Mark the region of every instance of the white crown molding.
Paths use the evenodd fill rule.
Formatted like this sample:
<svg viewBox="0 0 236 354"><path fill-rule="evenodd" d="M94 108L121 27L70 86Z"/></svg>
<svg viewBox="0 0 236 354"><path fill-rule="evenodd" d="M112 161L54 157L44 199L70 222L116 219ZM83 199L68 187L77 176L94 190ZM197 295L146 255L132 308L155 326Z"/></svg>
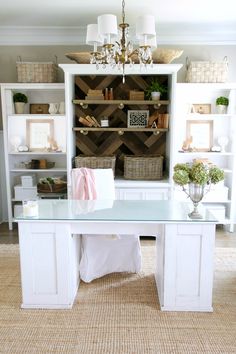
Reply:
<svg viewBox="0 0 236 354"><path fill-rule="evenodd" d="M0 45L10 46L25 45L29 46L52 45L85 45L86 28L81 26L71 27L38 27L32 26L18 27L0 26ZM173 24L161 24L158 26L157 39L157 44L166 45L236 45L236 28L229 27L221 31L219 30L213 30L213 27L201 25L201 29L196 25L190 25L186 26ZM131 34L133 32L131 27Z"/></svg>

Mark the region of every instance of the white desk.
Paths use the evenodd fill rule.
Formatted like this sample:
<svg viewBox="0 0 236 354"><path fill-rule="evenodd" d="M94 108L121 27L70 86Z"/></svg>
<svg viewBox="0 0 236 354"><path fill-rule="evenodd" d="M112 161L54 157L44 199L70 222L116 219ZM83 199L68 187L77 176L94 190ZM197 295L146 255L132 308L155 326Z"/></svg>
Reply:
<svg viewBox="0 0 236 354"><path fill-rule="evenodd" d="M23 296L22 308L71 308L75 299L79 285L80 234L85 233L107 234L111 233L149 235L156 235L156 265L155 276L161 310L172 311L212 311L213 261L216 220L207 218L193 221L188 218L189 206L185 203L166 201L128 201L122 200L108 201L39 200L39 216L34 218L19 216L16 220L19 225L19 232L22 298Z"/></svg>

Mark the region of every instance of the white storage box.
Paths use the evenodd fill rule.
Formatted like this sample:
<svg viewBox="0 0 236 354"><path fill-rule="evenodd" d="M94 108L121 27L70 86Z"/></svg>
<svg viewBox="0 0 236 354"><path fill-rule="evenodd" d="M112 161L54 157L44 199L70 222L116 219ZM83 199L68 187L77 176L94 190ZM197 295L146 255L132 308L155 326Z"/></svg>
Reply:
<svg viewBox="0 0 236 354"><path fill-rule="evenodd" d="M25 176L21 176L21 181L22 187L32 187L36 185L36 175L27 175Z"/></svg>
<svg viewBox="0 0 236 354"><path fill-rule="evenodd" d="M36 199L37 197L37 186L29 187L24 187L21 185L18 185L14 186L15 195L15 199L20 200L25 200Z"/></svg>
<svg viewBox="0 0 236 354"><path fill-rule="evenodd" d="M228 196L229 188L225 186L223 187L218 189L214 189L214 188L210 190L210 192L205 195L203 201L206 202L224 202L228 200Z"/></svg>
<svg viewBox="0 0 236 354"><path fill-rule="evenodd" d="M221 204L204 204L204 206L207 210L206 213L206 217L207 217L211 216L209 214L213 215L218 221L224 223L225 217L225 206Z"/></svg>
<svg viewBox="0 0 236 354"><path fill-rule="evenodd" d="M16 217L20 215L21 214L23 214L23 206L21 205L16 204L15 206L14 204L14 217Z"/></svg>

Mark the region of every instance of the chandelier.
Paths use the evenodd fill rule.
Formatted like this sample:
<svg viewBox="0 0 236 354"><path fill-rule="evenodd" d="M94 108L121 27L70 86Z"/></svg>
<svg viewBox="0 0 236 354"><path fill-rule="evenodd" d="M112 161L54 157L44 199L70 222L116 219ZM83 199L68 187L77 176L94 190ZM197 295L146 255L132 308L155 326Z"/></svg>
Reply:
<svg viewBox="0 0 236 354"><path fill-rule="evenodd" d="M151 47L156 47L156 42L155 21L154 16L148 15L138 17L136 24L136 36L139 42L139 48L134 49L132 41L128 41L129 24L125 22L125 1L122 0L122 23L119 24L119 30L118 32L117 20L116 16L111 14L104 14L97 17L97 24L91 24L87 25L86 44L93 45L93 51L91 52L90 63L97 65L97 69L101 65L105 66L109 65L113 68L117 67L123 70L123 83L125 79L125 64L127 63L133 65L136 60L142 65L140 66L153 65ZM99 46L103 46L99 52L98 50Z"/></svg>

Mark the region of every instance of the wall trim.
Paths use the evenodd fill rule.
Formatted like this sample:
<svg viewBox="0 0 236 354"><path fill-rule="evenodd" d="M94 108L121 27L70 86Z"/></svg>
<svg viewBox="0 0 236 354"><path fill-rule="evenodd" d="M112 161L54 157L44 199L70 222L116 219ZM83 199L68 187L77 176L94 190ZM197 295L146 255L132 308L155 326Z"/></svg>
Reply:
<svg viewBox="0 0 236 354"><path fill-rule="evenodd" d="M85 45L86 27L81 26L73 27L50 27L22 26L16 27L4 26L0 26L0 45L12 46L23 45L35 46L46 45ZM194 25L173 25L161 24L157 26L157 43L161 45L223 45L236 45L236 28L227 27L227 28L215 30L215 26L207 26L201 25L201 27ZM131 35L133 31L131 27Z"/></svg>

